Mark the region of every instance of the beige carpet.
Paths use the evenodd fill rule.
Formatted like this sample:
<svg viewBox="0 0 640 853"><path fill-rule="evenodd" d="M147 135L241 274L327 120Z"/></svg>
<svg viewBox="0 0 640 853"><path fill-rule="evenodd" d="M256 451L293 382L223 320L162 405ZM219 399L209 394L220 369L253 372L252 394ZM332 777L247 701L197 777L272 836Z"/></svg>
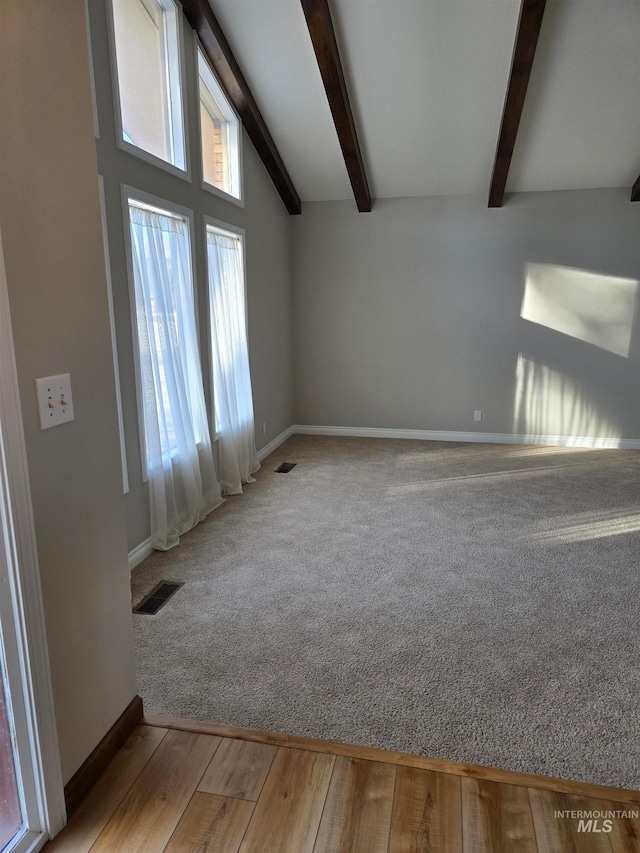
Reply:
<svg viewBox="0 0 640 853"><path fill-rule="evenodd" d="M368 439L294 436L267 460L244 496L229 499L169 553L155 553L133 572L133 600L137 602L162 578L186 582L157 616L134 616L140 691L148 711L370 745L555 776L640 788L640 568L640 455L634 451L600 451ZM299 463L289 475L273 473L282 460Z"/></svg>

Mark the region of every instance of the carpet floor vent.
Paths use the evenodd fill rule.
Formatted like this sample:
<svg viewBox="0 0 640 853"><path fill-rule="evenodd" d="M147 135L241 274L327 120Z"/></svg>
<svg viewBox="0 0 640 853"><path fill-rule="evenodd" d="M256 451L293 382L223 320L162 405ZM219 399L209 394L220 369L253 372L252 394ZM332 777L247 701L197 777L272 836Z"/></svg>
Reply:
<svg viewBox="0 0 640 853"><path fill-rule="evenodd" d="M274 471L277 473L288 473L295 467L297 463L284 462Z"/></svg>
<svg viewBox="0 0 640 853"><path fill-rule="evenodd" d="M161 581L133 610L134 614L155 615L184 583L180 582Z"/></svg>

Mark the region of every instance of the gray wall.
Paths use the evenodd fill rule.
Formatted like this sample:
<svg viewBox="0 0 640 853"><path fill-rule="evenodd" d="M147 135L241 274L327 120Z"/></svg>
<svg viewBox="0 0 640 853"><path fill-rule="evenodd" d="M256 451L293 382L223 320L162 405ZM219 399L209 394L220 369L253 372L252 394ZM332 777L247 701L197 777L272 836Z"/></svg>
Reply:
<svg viewBox="0 0 640 853"><path fill-rule="evenodd" d="M116 405L103 254L83 1L9 0L0 6L0 215L28 459L63 778L67 781L136 694L128 563L120 472ZM40 431L33 378L70 372L76 420L46 431Z"/></svg>
<svg viewBox="0 0 640 853"><path fill-rule="evenodd" d="M586 274L640 279L640 205L630 204L627 189L511 195L502 209L488 211L484 197L377 200L372 214L358 214L349 202L307 203L302 217L293 220L294 327L294 420L299 424L543 434L597 435L640 439L640 342L637 293L623 324L633 324L629 353L625 357L521 317L528 263L570 268L568 281L581 288ZM617 292L616 282L586 276L586 280L599 282L588 325L597 326ZM482 409L482 423L473 423L473 409Z"/></svg>
<svg viewBox="0 0 640 853"><path fill-rule="evenodd" d="M107 28L107 10L105 0L90 0L90 23L100 135L97 144L99 172L104 178L124 427L130 491L125 497L129 550L149 537L149 511L147 487L142 481L129 298L124 241L124 227L120 186L125 184L194 210L197 231L195 237L198 304L205 391L209 401L207 310L204 241L202 218L204 214L246 230L247 296L250 358L256 425L256 445L259 450L292 423L290 231L289 217L248 137L243 138L245 203L243 208L200 188L194 34L184 19L183 26L187 91L187 119L190 137L191 182L186 181L117 148ZM267 424L266 435L262 430L263 421Z"/></svg>

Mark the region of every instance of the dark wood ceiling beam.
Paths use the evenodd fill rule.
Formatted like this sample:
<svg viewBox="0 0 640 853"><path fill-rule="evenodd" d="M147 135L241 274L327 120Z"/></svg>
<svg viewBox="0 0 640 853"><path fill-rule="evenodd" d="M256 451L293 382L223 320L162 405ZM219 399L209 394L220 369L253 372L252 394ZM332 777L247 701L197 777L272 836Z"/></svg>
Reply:
<svg viewBox="0 0 640 853"><path fill-rule="evenodd" d="M327 0L300 0L303 9L342 151L359 212L371 212L372 202L365 169L349 99L334 29Z"/></svg>
<svg viewBox="0 0 640 853"><path fill-rule="evenodd" d="M243 125L285 205L290 214L301 214L301 202L253 96L218 22L207 0L180 0L187 20L196 33L227 95L241 118Z"/></svg>
<svg viewBox="0 0 640 853"><path fill-rule="evenodd" d="M498 207L502 206L507 179L527 90L545 8L546 0L522 0L509 81L506 95L489 196L489 207Z"/></svg>
<svg viewBox="0 0 640 853"><path fill-rule="evenodd" d="M636 201L640 201L640 175L635 182L632 189L631 196L631 200L632 202Z"/></svg>

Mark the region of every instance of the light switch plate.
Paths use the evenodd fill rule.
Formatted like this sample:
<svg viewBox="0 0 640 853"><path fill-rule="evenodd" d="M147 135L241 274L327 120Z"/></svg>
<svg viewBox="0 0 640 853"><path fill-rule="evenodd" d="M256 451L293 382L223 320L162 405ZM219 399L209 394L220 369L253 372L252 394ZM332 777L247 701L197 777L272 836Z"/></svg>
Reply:
<svg viewBox="0 0 640 853"><path fill-rule="evenodd" d="M47 429L74 420L73 404L71 390L70 373L35 379L41 430Z"/></svg>

